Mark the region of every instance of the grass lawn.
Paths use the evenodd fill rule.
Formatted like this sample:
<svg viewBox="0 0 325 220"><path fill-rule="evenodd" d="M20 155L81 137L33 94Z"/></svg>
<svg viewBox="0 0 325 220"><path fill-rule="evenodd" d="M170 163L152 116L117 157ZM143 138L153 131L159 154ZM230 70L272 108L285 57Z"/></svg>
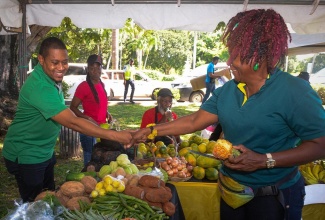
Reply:
<svg viewBox="0 0 325 220"><path fill-rule="evenodd" d="M0 174L1 178L0 185L0 219L6 215L8 209L14 209L14 200L19 198L18 188L14 177L8 173L5 167L2 156L3 138L0 137ZM144 111L154 106L131 105L131 104L118 103L118 104L109 106L109 110L113 117L117 119L120 125L121 129L135 129L139 128L141 121L142 115ZM55 178L57 186L61 185L65 180L66 173L70 171L74 172L80 171L83 167L83 162L81 157L73 158L69 158L67 159L60 157L60 155L58 144L55 149L57 156L57 163L55 167ZM187 115L193 112L198 110L199 106L195 104L181 103L175 103L173 109L174 112L180 117ZM182 138L186 138L185 134Z"/></svg>

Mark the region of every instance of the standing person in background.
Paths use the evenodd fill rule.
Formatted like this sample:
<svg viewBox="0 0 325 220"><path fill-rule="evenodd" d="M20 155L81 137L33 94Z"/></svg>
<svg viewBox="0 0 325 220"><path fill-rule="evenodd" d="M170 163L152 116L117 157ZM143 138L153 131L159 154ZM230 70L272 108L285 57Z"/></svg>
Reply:
<svg viewBox="0 0 325 220"><path fill-rule="evenodd" d="M131 86L130 102L133 104L134 104L133 98L134 94L135 87L134 82L134 74L135 68L133 64L134 64L134 60L130 58L128 66L126 64L123 70L124 84L125 88L124 95L124 101L125 103L128 91L129 86Z"/></svg>
<svg viewBox="0 0 325 220"><path fill-rule="evenodd" d="M76 116L65 104L61 83L64 75L68 69L68 52L65 45L60 39L53 37L49 37L42 41L39 51L38 58L39 62L34 69L21 88L15 117L9 128L5 138L2 153L7 169L10 174L14 175L18 185L20 196L24 202L33 202L36 196L43 190L55 190L54 171L54 166L56 162L54 148L62 125L81 133L91 136L108 139L127 144L133 139L129 131L120 131L120 132L103 129L91 121Z"/></svg>
<svg viewBox="0 0 325 220"><path fill-rule="evenodd" d="M205 80L206 88L206 92L204 97L202 101L202 104L208 99L212 91L213 92L215 89L215 80L218 76L214 74L214 67L218 62L220 57L214 56L212 62L210 62L207 68L206 78Z"/></svg>
<svg viewBox="0 0 325 220"><path fill-rule="evenodd" d="M108 102L107 93L105 89L105 85L102 82L100 77L102 72L102 60L99 55L93 54L88 57L87 62L87 72L86 81L81 82L78 86L75 93L70 105L70 109L74 112L76 116L86 119L98 125L110 122L112 118L108 111ZM96 138L92 136L88 136L84 134L80 133L80 140L83 151L84 159L84 165L86 166L89 161L90 161L93 147L96 142ZM83 112L79 110L79 105L82 104Z"/></svg>
<svg viewBox="0 0 325 220"><path fill-rule="evenodd" d="M177 115L176 113L171 111L174 96L173 95L171 91L167 88L161 88L157 94L157 106L146 111L145 112L142 117L142 120L140 128L144 128L149 124L153 124L151 123L158 124L165 123L177 119ZM170 137L165 136L163 137L157 137L155 138L155 142L159 141L163 141L164 142L166 146L172 143L172 141ZM177 143L180 143L180 136L175 136Z"/></svg>
<svg viewBox="0 0 325 220"><path fill-rule="evenodd" d="M310 85L304 81L282 70L288 50L288 42L291 38L287 25L281 15L271 9L257 9L241 12L231 18L227 24L222 39L228 49L229 55L228 64L235 78L215 90L212 95L201 107L198 111L190 115L181 117L173 121L142 129L133 134L133 141L145 140L149 134L158 135L175 135L188 134L204 128L211 124L219 122L224 133L224 138L232 143L233 147L242 153L238 156L229 156L225 159L219 171L218 186L221 195L220 208L220 214L221 220L255 220L259 219L278 220L300 220L302 215L302 209L304 205L305 187L304 179L298 169L299 165L325 158L325 112L320 98ZM232 184L226 184L221 181L222 176L229 179ZM233 191L227 190L225 184L229 190L233 184L240 187L232 187ZM302 142L298 147L296 145L301 138ZM246 189L239 192L237 188Z"/></svg>
<svg viewBox="0 0 325 220"><path fill-rule="evenodd" d="M310 76L308 72L300 72L300 74L296 77L298 77L305 80L309 83L310 83L309 80Z"/></svg>

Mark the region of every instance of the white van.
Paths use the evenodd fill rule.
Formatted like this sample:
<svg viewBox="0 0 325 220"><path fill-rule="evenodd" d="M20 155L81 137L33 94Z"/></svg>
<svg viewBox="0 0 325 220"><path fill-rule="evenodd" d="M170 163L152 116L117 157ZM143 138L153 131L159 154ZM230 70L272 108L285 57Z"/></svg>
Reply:
<svg viewBox="0 0 325 220"><path fill-rule="evenodd" d="M204 64L189 71L189 72L185 73L180 77L174 80L171 84L172 88L179 89L180 97L179 101L201 102L202 102L205 93L206 88L197 90L194 91L190 82L190 80L199 77L203 75L206 75L207 71L207 68L209 64ZM215 66L215 71L218 71L229 67L228 66L225 62L218 62ZM217 80L216 81L216 86L220 86Z"/></svg>
<svg viewBox="0 0 325 220"><path fill-rule="evenodd" d="M155 100L156 97L154 95L155 91L160 89L163 88L172 88L170 83L171 82L154 80L150 78L139 70L136 70L134 82L135 86L134 97L150 98L154 100ZM108 83L108 84L110 88L110 99L121 98L123 98L124 94L124 85L123 70L104 70L105 74L106 75L102 77L102 79L106 79L104 83ZM131 88L129 88L128 95L127 97L129 97L131 90Z"/></svg>

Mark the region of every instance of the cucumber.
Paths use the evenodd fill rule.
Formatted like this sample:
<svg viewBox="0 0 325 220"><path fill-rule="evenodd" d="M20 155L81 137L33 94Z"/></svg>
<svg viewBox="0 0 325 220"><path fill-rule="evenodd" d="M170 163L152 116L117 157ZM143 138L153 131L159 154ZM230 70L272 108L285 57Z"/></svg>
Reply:
<svg viewBox="0 0 325 220"><path fill-rule="evenodd" d="M79 181L86 175L83 173L68 173L66 177L66 181Z"/></svg>
<svg viewBox="0 0 325 220"><path fill-rule="evenodd" d="M85 172L81 172L86 176L91 176L95 178L97 177L97 172L93 171L89 171Z"/></svg>

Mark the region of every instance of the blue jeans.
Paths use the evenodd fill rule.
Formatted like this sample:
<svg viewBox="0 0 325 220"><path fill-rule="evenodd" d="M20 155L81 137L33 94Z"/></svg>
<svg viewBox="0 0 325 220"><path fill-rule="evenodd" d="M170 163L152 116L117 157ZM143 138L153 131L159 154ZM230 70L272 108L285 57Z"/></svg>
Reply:
<svg viewBox="0 0 325 220"><path fill-rule="evenodd" d="M18 162L13 162L4 158L6 167L9 173L15 176L19 190L20 195L24 203L25 202L33 202L36 196L44 190L48 190L55 191L54 170L54 166L56 163L56 159L54 153L51 159L44 162L36 164L18 164Z"/></svg>
<svg viewBox="0 0 325 220"><path fill-rule="evenodd" d="M304 205L305 189L303 176L294 185L285 189L281 190L283 194L285 203L285 209L281 204L277 198L277 196L262 196L254 197L254 199L239 208L235 209L229 206L221 199L220 208L220 219L223 220L273 220L301 220L302 214L302 209Z"/></svg>
<svg viewBox="0 0 325 220"><path fill-rule="evenodd" d="M80 140L83 151L84 159L84 166L86 166L91 159L91 158L93 147L96 142L96 138L82 134L80 132Z"/></svg>
<svg viewBox="0 0 325 220"><path fill-rule="evenodd" d="M212 91L213 92L215 89L215 83L210 83L206 82L206 92L202 102L202 104L208 99Z"/></svg>
<svg viewBox="0 0 325 220"><path fill-rule="evenodd" d="M132 80L126 80L125 87L124 96L124 100L126 100L127 95L129 86L130 84L131 88L130 101L133 101L134 92L135 88L134 81Z"/></svg>

